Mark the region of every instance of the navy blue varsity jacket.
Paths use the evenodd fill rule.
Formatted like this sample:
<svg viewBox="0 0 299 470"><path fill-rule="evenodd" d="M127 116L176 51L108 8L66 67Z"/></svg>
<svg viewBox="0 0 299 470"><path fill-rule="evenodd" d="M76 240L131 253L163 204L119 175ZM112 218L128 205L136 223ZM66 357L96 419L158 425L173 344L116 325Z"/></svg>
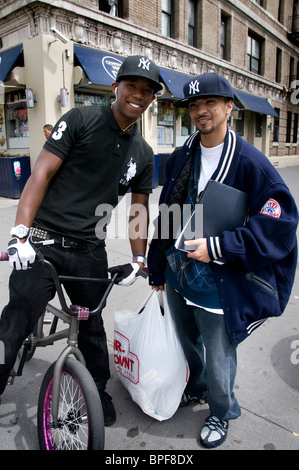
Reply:
<svg viewBox="0 0 299 470"><path fill-rule="evenodd" d="M285 309L291 293L297 265L297 243L296 232L298 221L298 211L294 200L282 178L264 155L230 129L226 136L220 162L212 178L249 194L249 206L248 219L245 225L232 231L225 231L218 237L207 238L210 258L214 261L222 257L226 260L224 264L211 262L217 285L228 331L232 344L236 345L245 339L255 329L269 317L281 315ZM167 179L161 193L159 204L180 204L182 207L186 199L188 182L193 170L193 159L200 140L200 133L195 131L182 147L174 151L167 164ZM165 239L160 236L161 212L156 222L156 230L148 252L149 281L152 286L164 285L166 262L165 252L174 244L174 235L170 233L169 238ZM173 226L170 219L169 227Z"/></svg>

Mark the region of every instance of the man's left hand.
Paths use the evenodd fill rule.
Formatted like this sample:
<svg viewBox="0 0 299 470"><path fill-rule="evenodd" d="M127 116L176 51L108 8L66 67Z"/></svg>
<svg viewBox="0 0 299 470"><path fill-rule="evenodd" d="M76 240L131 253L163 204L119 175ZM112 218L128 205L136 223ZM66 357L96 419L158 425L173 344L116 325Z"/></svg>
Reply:
<svg viewBox="0 0 299 470"><path fill-rule="evenodd" d="M108 271L109 272L113 275L113 274L118 273L115 283L121 286L129 286L133 284L136 280L137 279L136 274L139 271L140 267L138 263L130 263L122 265L121 265L109 268Z"/></svg>
<svg viewBox="0 0 299 470"><path fill-rule="evenodd" d="M197 246L197 248L192 252L188 253L188 257L205 263L209 263L211 260L209 256L207 245L207 239L205 238L200 238L195 240L189 241L185 241L185 245L189 247L193 246Z"/></svg>

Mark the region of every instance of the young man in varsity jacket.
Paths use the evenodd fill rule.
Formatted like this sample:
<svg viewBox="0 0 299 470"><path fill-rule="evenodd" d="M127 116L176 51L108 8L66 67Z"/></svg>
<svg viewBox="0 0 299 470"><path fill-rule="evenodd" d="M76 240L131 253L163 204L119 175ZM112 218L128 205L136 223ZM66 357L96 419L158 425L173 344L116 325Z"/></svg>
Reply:
<svg viewBox="0 0 299 470"><path fill-rule="evenodd" d="M201 431L200 438L202 445L209 448L218 446L226 440L229 420L239 417L241 413L239 405L233 391L237 365L236 347L256 328L269 317L281 315L286 307L294 280L297 261L296 231L298 220L298 212L292 196L282 179L266 157L254 147L228 128L227 119L233 107L234 92L229 82L218 74L208 73L190 79L184 86L184 99L175 102L176 106L188 106L191 119L198 130L185 142L183 147L176 149L168 161L166 182L161 193L160 204L171 206L176 205L182 208L186 204L195 204L210 178L247 193L249 202L248 214L244 225L222 233L215 237L202 238L186 242L194 251L187 253L174 248L175 232L163 237L163 222L160 213L148 256L150 283L157 290L167 288L167 297L190 368L190 378L182 400L182 406L196 400L207 399L211 413ZM171 219L168 224L170 231L173 225ZM206 350L204 361L204 346Z"/></svg>

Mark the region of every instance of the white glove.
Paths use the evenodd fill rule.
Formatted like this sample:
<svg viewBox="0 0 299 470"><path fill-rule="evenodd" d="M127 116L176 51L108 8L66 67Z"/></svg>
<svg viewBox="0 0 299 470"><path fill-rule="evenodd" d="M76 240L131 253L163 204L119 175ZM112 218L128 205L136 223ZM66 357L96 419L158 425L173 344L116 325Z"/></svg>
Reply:
<svg viewBox="0 0 299 470"><path fill-rule="evenodd" d="M140 266L136 263L128 263L128 264L116 266L108 269L108 271L112 274L118 273L115 283L121 286L129 286L133 284L136 280L137 279L136 274L140 269Z"/></svg>
<svg viewBox="0 0 299 470"><path fill-rule="evenodd" d="M8 243L8 247L7 251L9 256L9 263L11 267L17 270L24 270L29 269L30 265L34 263L36 257L36 253L30 243L28 238L23 244L18 238L14 238Z"/></svg>

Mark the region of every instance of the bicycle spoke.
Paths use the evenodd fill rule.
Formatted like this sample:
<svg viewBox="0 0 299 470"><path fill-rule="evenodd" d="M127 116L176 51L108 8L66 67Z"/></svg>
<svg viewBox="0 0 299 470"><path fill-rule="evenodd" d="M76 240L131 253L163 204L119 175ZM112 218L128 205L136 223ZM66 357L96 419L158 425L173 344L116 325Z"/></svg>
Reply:
<svg viewBox="0 0 299 470"><path fill-rule="evenodd" d="M88 446L88 423L87 414L83 397L80 388L72 376L67 373L63 373L61 378L60 389L60 395L58 415L58 424L55 429L53 423L47 422L50 429L51 438L54 448L58 450L85 450ZM51 396L49 396L49 402L51 403ZM52 410L48 409L48 413L50 414Z"/></svg>

